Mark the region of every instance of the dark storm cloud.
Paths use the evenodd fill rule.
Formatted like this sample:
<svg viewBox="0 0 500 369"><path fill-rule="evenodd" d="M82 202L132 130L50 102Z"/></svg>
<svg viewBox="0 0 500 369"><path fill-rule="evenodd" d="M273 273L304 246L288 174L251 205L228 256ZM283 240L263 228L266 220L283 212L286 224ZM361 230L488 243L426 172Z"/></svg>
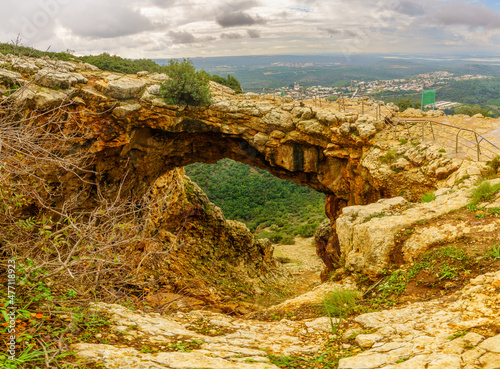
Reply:
<svg viewBox="0 0 500 369"><path fill-rule="evenodd" d="M214 41L216 38L212 36L207 36L199 38L196 37L192 34L188 32L184 31L174 32L176 31L169 31L168 35L171 39L173 44L188 44L200 42Z"/></svg>
<svg viewBox="0 0 500 369"><path fill-rule="evenodd" d="M192 34L188 32L181 31L181 32L170 31L168 34L172 40L173 44L186 44L193 43L197 42L197 41L196 37Z"/></svg>
<svg viewBox="0 0 500 369"><path fill-rule="evenodd" d="M244 37L242 34L235 32L231 32L227 33L222 33L220 36L221 39L240 39Z"/></svg>
<svg viewBox="0 0 500 369"><path fill-rule="evenodd" d="M260 32L256 30L252 30L250 29L246 31L248 32L247 33L250 38L260 38L261 36Z"/></svg>
<svg viewBox="0 0 500 369"><path fill-rule="evenodd" d="M438 23L446 26L455 25L460 25L467 26L471 28L500 29L500 14L484 5L478 5L466 4L462 2L453 2L455 3L443 5L435 16Z"/></svg>
<svg viewBox="0 0 500 369"><path fill-rule="evenodd" d="M335 35L342 35L351 37L355 37L358 36L358 33L354 31L348 30L343 30L332 28L327 27L323 27L318 29L327 33L327 34L332 36Z"/></svg>
<svg viewBox="0 0 500 369"><path fill-rule="evenodd" d="M256 24L261 24L266 22L258 16L254 17L244 12L239 11L235 12L224 13L216 17L216 22L224 28L232 27L245 26L250 26Z"/></svg>

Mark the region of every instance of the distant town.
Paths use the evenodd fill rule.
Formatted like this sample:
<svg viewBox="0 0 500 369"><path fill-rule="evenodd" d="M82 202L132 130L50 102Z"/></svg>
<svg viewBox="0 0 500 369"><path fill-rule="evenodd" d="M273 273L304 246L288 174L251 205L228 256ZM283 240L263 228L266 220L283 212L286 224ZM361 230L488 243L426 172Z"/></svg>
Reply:
<svg viewBox="0 0 500 369"><path fill-rule="evenodd" d="M459 81L477 79L488 79L493 77L482 75L455 75L446 71L439 71L435 72L421 74L405 79L398 79L367 81L352 80L348 85L340 87L326 87L318 85L314 86L302 86L298 83L293 84L274 89L268 89L254 92L269 94L274 94L280 96L290 96L297 100L316 98L335 100L340 95L349 97L366 96L377 93L386 92L418 92L429 89L434 89L451 81ZM459 104L457 103L449 102L445 102L447 108Z"/></svg>

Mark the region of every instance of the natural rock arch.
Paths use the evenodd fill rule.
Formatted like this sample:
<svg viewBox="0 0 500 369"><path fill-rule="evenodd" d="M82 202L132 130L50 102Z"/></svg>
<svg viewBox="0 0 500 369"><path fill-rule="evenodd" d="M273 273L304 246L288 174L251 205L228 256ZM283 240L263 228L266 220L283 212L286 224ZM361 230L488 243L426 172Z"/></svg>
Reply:
<svg viewBox="0 0 500 369"><path fill-rule="evenodd" d="M119 192L138 201L152 186L159 177L170 170L198 161L212 163L223 158L229 158L267 170L276 176L309 186L327 195L326 212L331 221L331 231L323 232L318 242L318 252L329 269L333 268L337 244L334 221L342 208L347 205L371 203L383 197L392 197L404 193L407 198L414 198L434 187L437 178L420 174L423 162L407 162L405 171L394 171L380 163L379 158L388 147L390 136L383 131L383 122L369 116L339 112L330 107L319 107L271 96L264 99L254 94L235 95L232 90L212 84L213 104L208 107L173 106L165 104L159 96L158 76L120 76L112 73L91 71L82 73L85 78L65 93L45 87L38 87L20 97L34 111L46 110L62 104L69 104L65 108L77 128L87 131L76 149L94 157L90 168L96 173L93 181L99 183L99 192L112 199ZM98 199L96 187L87 183L78 201L82 207L91 207ZM57 179L70 194L83 185L63 176ZM50 86L50 78L43 83Z"/></svg>

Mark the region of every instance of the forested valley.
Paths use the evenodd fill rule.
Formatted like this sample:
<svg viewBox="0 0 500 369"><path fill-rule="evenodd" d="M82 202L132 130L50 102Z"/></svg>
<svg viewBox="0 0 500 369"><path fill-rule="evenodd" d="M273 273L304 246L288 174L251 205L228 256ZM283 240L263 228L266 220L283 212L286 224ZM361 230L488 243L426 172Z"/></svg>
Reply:
<svg viewBox="0 0 500 369"><path fill-rule="evenodd" d="M243 222L260 238L269 238L273 243L293 244L295 235L307 237L313 236L316 229L321 222L326 219L324 212L325 195L307 187L298 185L293 182L277 178L268 172L251 166L228 159L224 159L215 164L194 163L186 167L186 174L200 186L210 199L214 203L221 208L226 218Z"/></svg>

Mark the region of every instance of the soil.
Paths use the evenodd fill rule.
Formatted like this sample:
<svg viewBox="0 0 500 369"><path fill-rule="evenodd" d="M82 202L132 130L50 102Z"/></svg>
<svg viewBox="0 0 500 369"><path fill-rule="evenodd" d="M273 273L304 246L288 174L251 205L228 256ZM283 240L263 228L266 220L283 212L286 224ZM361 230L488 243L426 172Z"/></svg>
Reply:
<svg viewBox="0 0 500 369"><path fill-rule="evenodd" d="M292 275L294 281L293 286L292 297L302 294L309 291L314 287L321 283L320 274L324 266L323 262L317 255L313 237L307 238L296 236L294 245L275 245L274 255Z"/></svg>

